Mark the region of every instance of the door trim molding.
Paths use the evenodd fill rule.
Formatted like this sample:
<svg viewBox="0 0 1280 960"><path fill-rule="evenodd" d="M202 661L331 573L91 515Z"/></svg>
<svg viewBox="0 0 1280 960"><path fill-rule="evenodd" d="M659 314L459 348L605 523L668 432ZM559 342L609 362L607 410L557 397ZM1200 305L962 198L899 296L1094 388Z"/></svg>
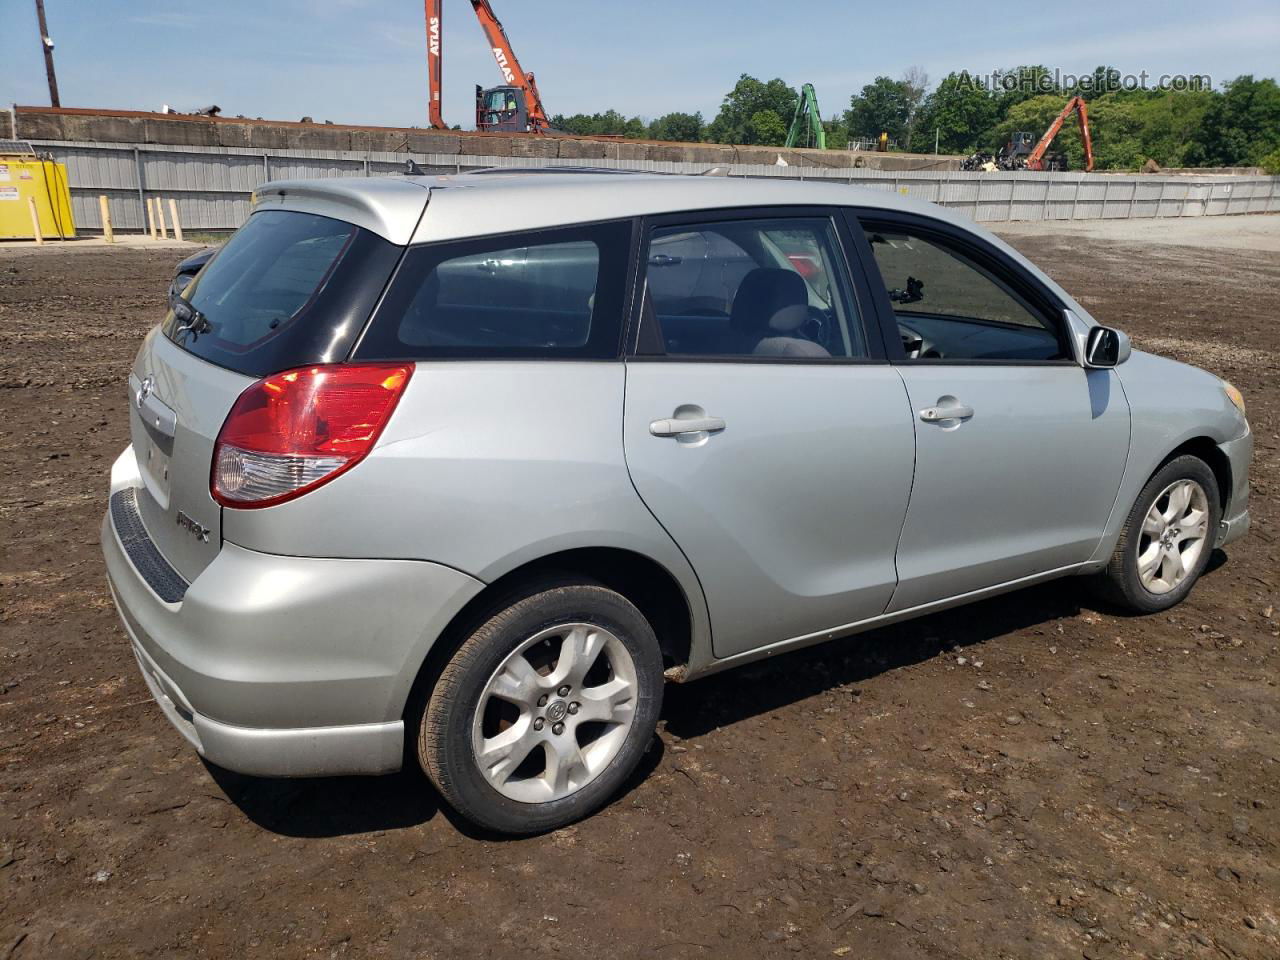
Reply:
<svg viewBox="0 0 1280 960"><path fill-rule="evenodd" d="M678 667L668 671L667 678L682 682L784 653L863 632L887 625L955 607L1082 571L1091 565L1087 562L1065 566L940 600L794 637L725 658L720 658L698 666Z"/></svg>

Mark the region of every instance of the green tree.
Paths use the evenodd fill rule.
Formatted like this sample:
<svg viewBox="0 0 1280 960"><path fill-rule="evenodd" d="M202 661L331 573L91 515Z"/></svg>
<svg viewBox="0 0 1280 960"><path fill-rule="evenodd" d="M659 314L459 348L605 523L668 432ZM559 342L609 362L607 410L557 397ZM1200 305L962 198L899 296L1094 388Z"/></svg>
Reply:
<svg viewBox="0 0 1280 960"><path fill-rule="evenodd" d="M1092 144L1096 169L1137 169L1149 155L1142 141L1143 123L1140 98L1121 92L1103 95L1088 106ZM1007 143L1015 131L1031 131L1037 140L1045 133L1068 102L1064 95L1047 94L1014 104L995 129L995 147ZM1085 166L1083 146L1077 117L1074 113L1064 123L1049 149L1050 153L1063 152L1066 156L1068 169L1083 170Z"/></svg>
<svg viewBox="0 0 1280 960"><path fill-rule="evenodd" d="M766 142L754 139L761 131L770 132L775 129L768 120L755 121L756 116L763 112L772 112L782 126L782 136L776 142L784 142L789 118L793 115L799 98L798 91L778 78L764 82L743 73L732 90L725 96L718 114L706 130L706 139L712 142L746 144Z"/></svg>
<svg viewBox="0 0 1280 960"><path fill-rule="evenodd" d="M1058 83L1047 67L1040 65L1023 65L1002 72L993 91L998 112L1002 117L1017 104L1046 95L1061 95L1062 91Z"/></svg>
<svg viewBox="0 0 1280 960"><path fill-rule="evenodd" d="M1112 94L1113 97L1130 97L1141 122L1140 138L1144 157L1153 159L1162 166L1182 167L1188 165L1188 153L1205 115L1216 95L1210 90L1192 90L1188 91L1158 91L1136 97L1131 94Z"/></svg>
<svg viewBox="0 0 1280 960"><path fill-rule="evenodd" d="M1082 82L1087 79L1087 83L1081 82L1073 89L1067 92L1080 95L1088 102L1108 94L1120 91L1122 75L1116 67L1099 65L1088 78L1081 78Z"/></svg>
<svg viewBox="0 0 1280 960"><path fill-rule="evenodd" d="M1229 166L1258 163L1266 156L1280 147L1280 89L1274 79L1257 80L1251 75L1244 75L1225 84L1223 93L1213 98L1205 112L1188 154L1192 164Z"/></svg>
<svg viewBox="0 0 1280 960"><path fill-rule="evenodd" d="M915 128L920 116L920 109L929 85L928 73L922 68L914 65L906 70L899 82L904 92L907 109L907 117L904 136L900 142L903 150L910 150L912 142L915 138Z"/></svg>
<svg viewBox="0 0 1280 960"><path fill-rule="evenodd" d="M849 110L845 116L846 126L855 137L877 138L881 132L887 132L891 139L905 146L907 124L912 112L911 93L904 82L880 75L862 88L861 92L851 97Z"/></svg>
<svg viewBox="0 0 1280 960"><path fill-rule="evenodd" d="M980 148L994 150L992 129L998 119L997 104L994 96L965 72L957 73L953 72L945 77L934 91L924 99L916 125L914 149L923 149L926 142L931 151L936 133L940 151L946 153L971 153Z"/></svg>
<svg viewBox="0 0 1280 960"><path fill-rule="evenodd" d="M553 128L567 132L584 136L595 136L606 135L640 139L646 137L647 127L638 117L628 118L613 109L591 115L577 114L568 116L557 114L550 119Z"/></svg>
<svg viewBox="0 0 1280 960"><path fill-rule="evenodd" d="M948 74L934 90L920 98L929 83L921 70L912 67L898 80L879 76L850 99L850 109L823 121L829 148L844 149L851 138L878 136L883 129L905 149L932 152L936 133L941 151L963 154L998 150L1015 130L1027 130L1040 137L1073 94L1088 100L1097 169L1135 169L1150 158L1162 166L1188 166L1273 164L1280 149L1280 88L1275 79L1245 75L1223 84L1220 92L1193 80L1186 90L1120 90L1120 71L1114 66L1098 66L1092 74L1063 90L1044 66L1016 66L997 76L994 85L961 72ZM782 144L800 95L779 78L764 82L743 73L709 126L698 113L670 112L648 123L615 110L551 118L554 127L582 135L751 144ZM1073 170L1083 166L1083 151L1074 117L1070 118L1059 135L1053 149L1064 151Z"/></svg>
<svg viewBox="0 0 1280 960"><path fill-rule="evenodd" d="M835 115L829 120L824 120L823 124L828 149L846 150L848 143L853 138L842 115Z"/></svg>
<svg viewBox="0 0 1280 960"><path fill-rule="evenodd" d="M747 124L747 130L749 134L748 142L755 144L780 145L785 143L788 131L788 124L771 108L759 111L752 115Z"/></svg>
<svg viewBox="0 0 1280 960"><path fill-rule="evenodd" d="M1007 143L1015 131L1029 131L1038 139L1066 104L1063 98L1054 94L1046 94L1012 104L1002 119L995 125L993 148L997 148ZM1071 130L1065 126L1054 144L1061 150L1065 141L1077 136L1073 118Z"/></svg>
<svg viewBox="0 0 1280 960"><path fill-rule="evenodd" d="M1143 97L1134 97L1121 92L1112 92L1099 97L1088 106L1090 128L1096 169L1118 169L1137 170L1151 155L1144 143ZM1075 129L1074 117L1072 123L1072 136L1065 138L1068 150L1068 161L1071 169L1083 169L1083 148ZM1158 164L1164 162L1156 158Z"/></svg>
<svg viewBox="0 0 1280 960"><path fill-rule="evenodd" d="M701 112L694 113L673 112L664 115L649 123L648 136L651 139L678 142L697 142L702 139L704 124Z"/></svg>

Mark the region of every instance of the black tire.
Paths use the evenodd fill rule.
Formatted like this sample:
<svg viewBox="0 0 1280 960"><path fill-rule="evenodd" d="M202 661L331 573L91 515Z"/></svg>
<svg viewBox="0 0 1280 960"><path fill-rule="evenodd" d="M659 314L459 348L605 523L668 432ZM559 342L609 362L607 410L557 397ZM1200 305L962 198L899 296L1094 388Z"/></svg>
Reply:
<svg viewBox="0 0 1280 960"><path fill-rule="evenodd" d="M1139 493L1108 565L1100 576L1098 582L1099 592L1108 600L1133 612L1144 614L1156 613L1171 608L1183 600L1193 587L1210 560L1221 517L1221 505L1219 487L1213 471L1203 460L1191 455L1184 455L1171 460L1158 470ZM1144 586L1138 571L1138 548L1141 542L1143 521L1156 499L1172 484L1181 479L1193 480L1202 487L1206 495L1208 514L1206 545L1182 582L1167 593L1153 593Z"/></svg>
<svg viewBox="0 0 1280 960"><path fill-rule="evenodd" d="M579 579L548 581L513 596L464 640L442 671L430 693L418 728L417 751L421 767L453 810L480 827L508 834L530 834L552 830L589 816L612 797L633 772L651 742L661 707L664 677L659 643L649 622L627 598L597 583ZM547 628L581 621L607 629L623 644L635 667L637 694L632 724L614 758L589 782L567 796L546 802L521 802L501 794L482 774L472 749L472 724L485 686L504 660L526 640Z"/></svg>

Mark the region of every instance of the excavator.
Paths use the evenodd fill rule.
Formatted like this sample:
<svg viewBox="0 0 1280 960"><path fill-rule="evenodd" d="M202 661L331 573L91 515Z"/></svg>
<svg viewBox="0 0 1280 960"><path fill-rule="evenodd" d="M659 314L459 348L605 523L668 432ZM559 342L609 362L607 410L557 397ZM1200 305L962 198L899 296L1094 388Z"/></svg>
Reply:
<svg viewBox="0 0 1280 960"><path fill-rule="evenodd" d="M523 132L542 134L552 129L538 92L533 73L523 71L504 29L487 0L469 0L505 81L504 85L486 88L476 85L476 129L485 132ZM429 121L432 128L448 129L442 115L441 95L442 85L442 0L425 0L430 95L429 102Z"/></svg>
<svg viewBox="0 0 1280 960"><path fill-rule="evenodd" d="M1094 170L1094 158L1086 102L1078 95L1071 98L1037 143L1032 133L1021 131L1013 133L1010 140L996 155L977 153L962 162L961 168L965 170L1009 170L1066 171L1066 157L1061 152L1050 154L1049 148L1071 114L1076 112L1083 147L1086 173Z"/></svg>
<svg viewBox="0 0 1280 960"><path fill-rule="evenodd" d="M1094 162L1086 102L1080 95L1072 97L1060 113L1054 120L1026 159L1025 169L1039 171L1053 168L1046 165L1046 154L1053 141L1072 112L1076 112L1083 146L1086 172L1093 172ZM1058 169L1065 169L1064 161Z"/></svg>
<svg viewBox="0 0 1280 960"><path fill-rule="evenodd" d="M819 110L814 86L810 83L804 83L801 92L785 142L787 149L799 146L826 149L826 137Z"/></svg>

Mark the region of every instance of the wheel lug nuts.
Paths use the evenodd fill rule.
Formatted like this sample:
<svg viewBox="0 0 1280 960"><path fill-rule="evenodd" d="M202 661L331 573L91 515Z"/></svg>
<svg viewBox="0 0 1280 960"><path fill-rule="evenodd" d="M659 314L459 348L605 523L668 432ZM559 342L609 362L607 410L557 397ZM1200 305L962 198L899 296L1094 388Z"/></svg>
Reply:
<svg viewBox="0 0 1280 960"><path fill-rule="evenodd" d="M545 720L540 717L533 720L533 728L538 731L542 730L545 724Z"/></svg>
<svg viewBox="0 0 1280 960"><path fill-rule="evenodd" d="M575 715L579 712L580 704L576 702L571 702L568 706L568 713L571 715Z"/></svg>
<svg viewBox="0 0 1280 960"><path fill-rule="evenodd" d="M549 699L548 695L544 694L538 699L538 706L542 707L546 705Z"/></svg>
<svg viewBox="0 0 1280 960"><path fill-rule="evenodd" d="M553 734L560 735L564 730L564 725L562 722L558 722L553 725L552 730Z"/></svg>
<svg viewBox="0 0 1280 960"><path fill-rule="evenodd" d="M567 695L570 691L570 686L566 684L560 687L558 691L558 695L562 697Z"/></svg>

